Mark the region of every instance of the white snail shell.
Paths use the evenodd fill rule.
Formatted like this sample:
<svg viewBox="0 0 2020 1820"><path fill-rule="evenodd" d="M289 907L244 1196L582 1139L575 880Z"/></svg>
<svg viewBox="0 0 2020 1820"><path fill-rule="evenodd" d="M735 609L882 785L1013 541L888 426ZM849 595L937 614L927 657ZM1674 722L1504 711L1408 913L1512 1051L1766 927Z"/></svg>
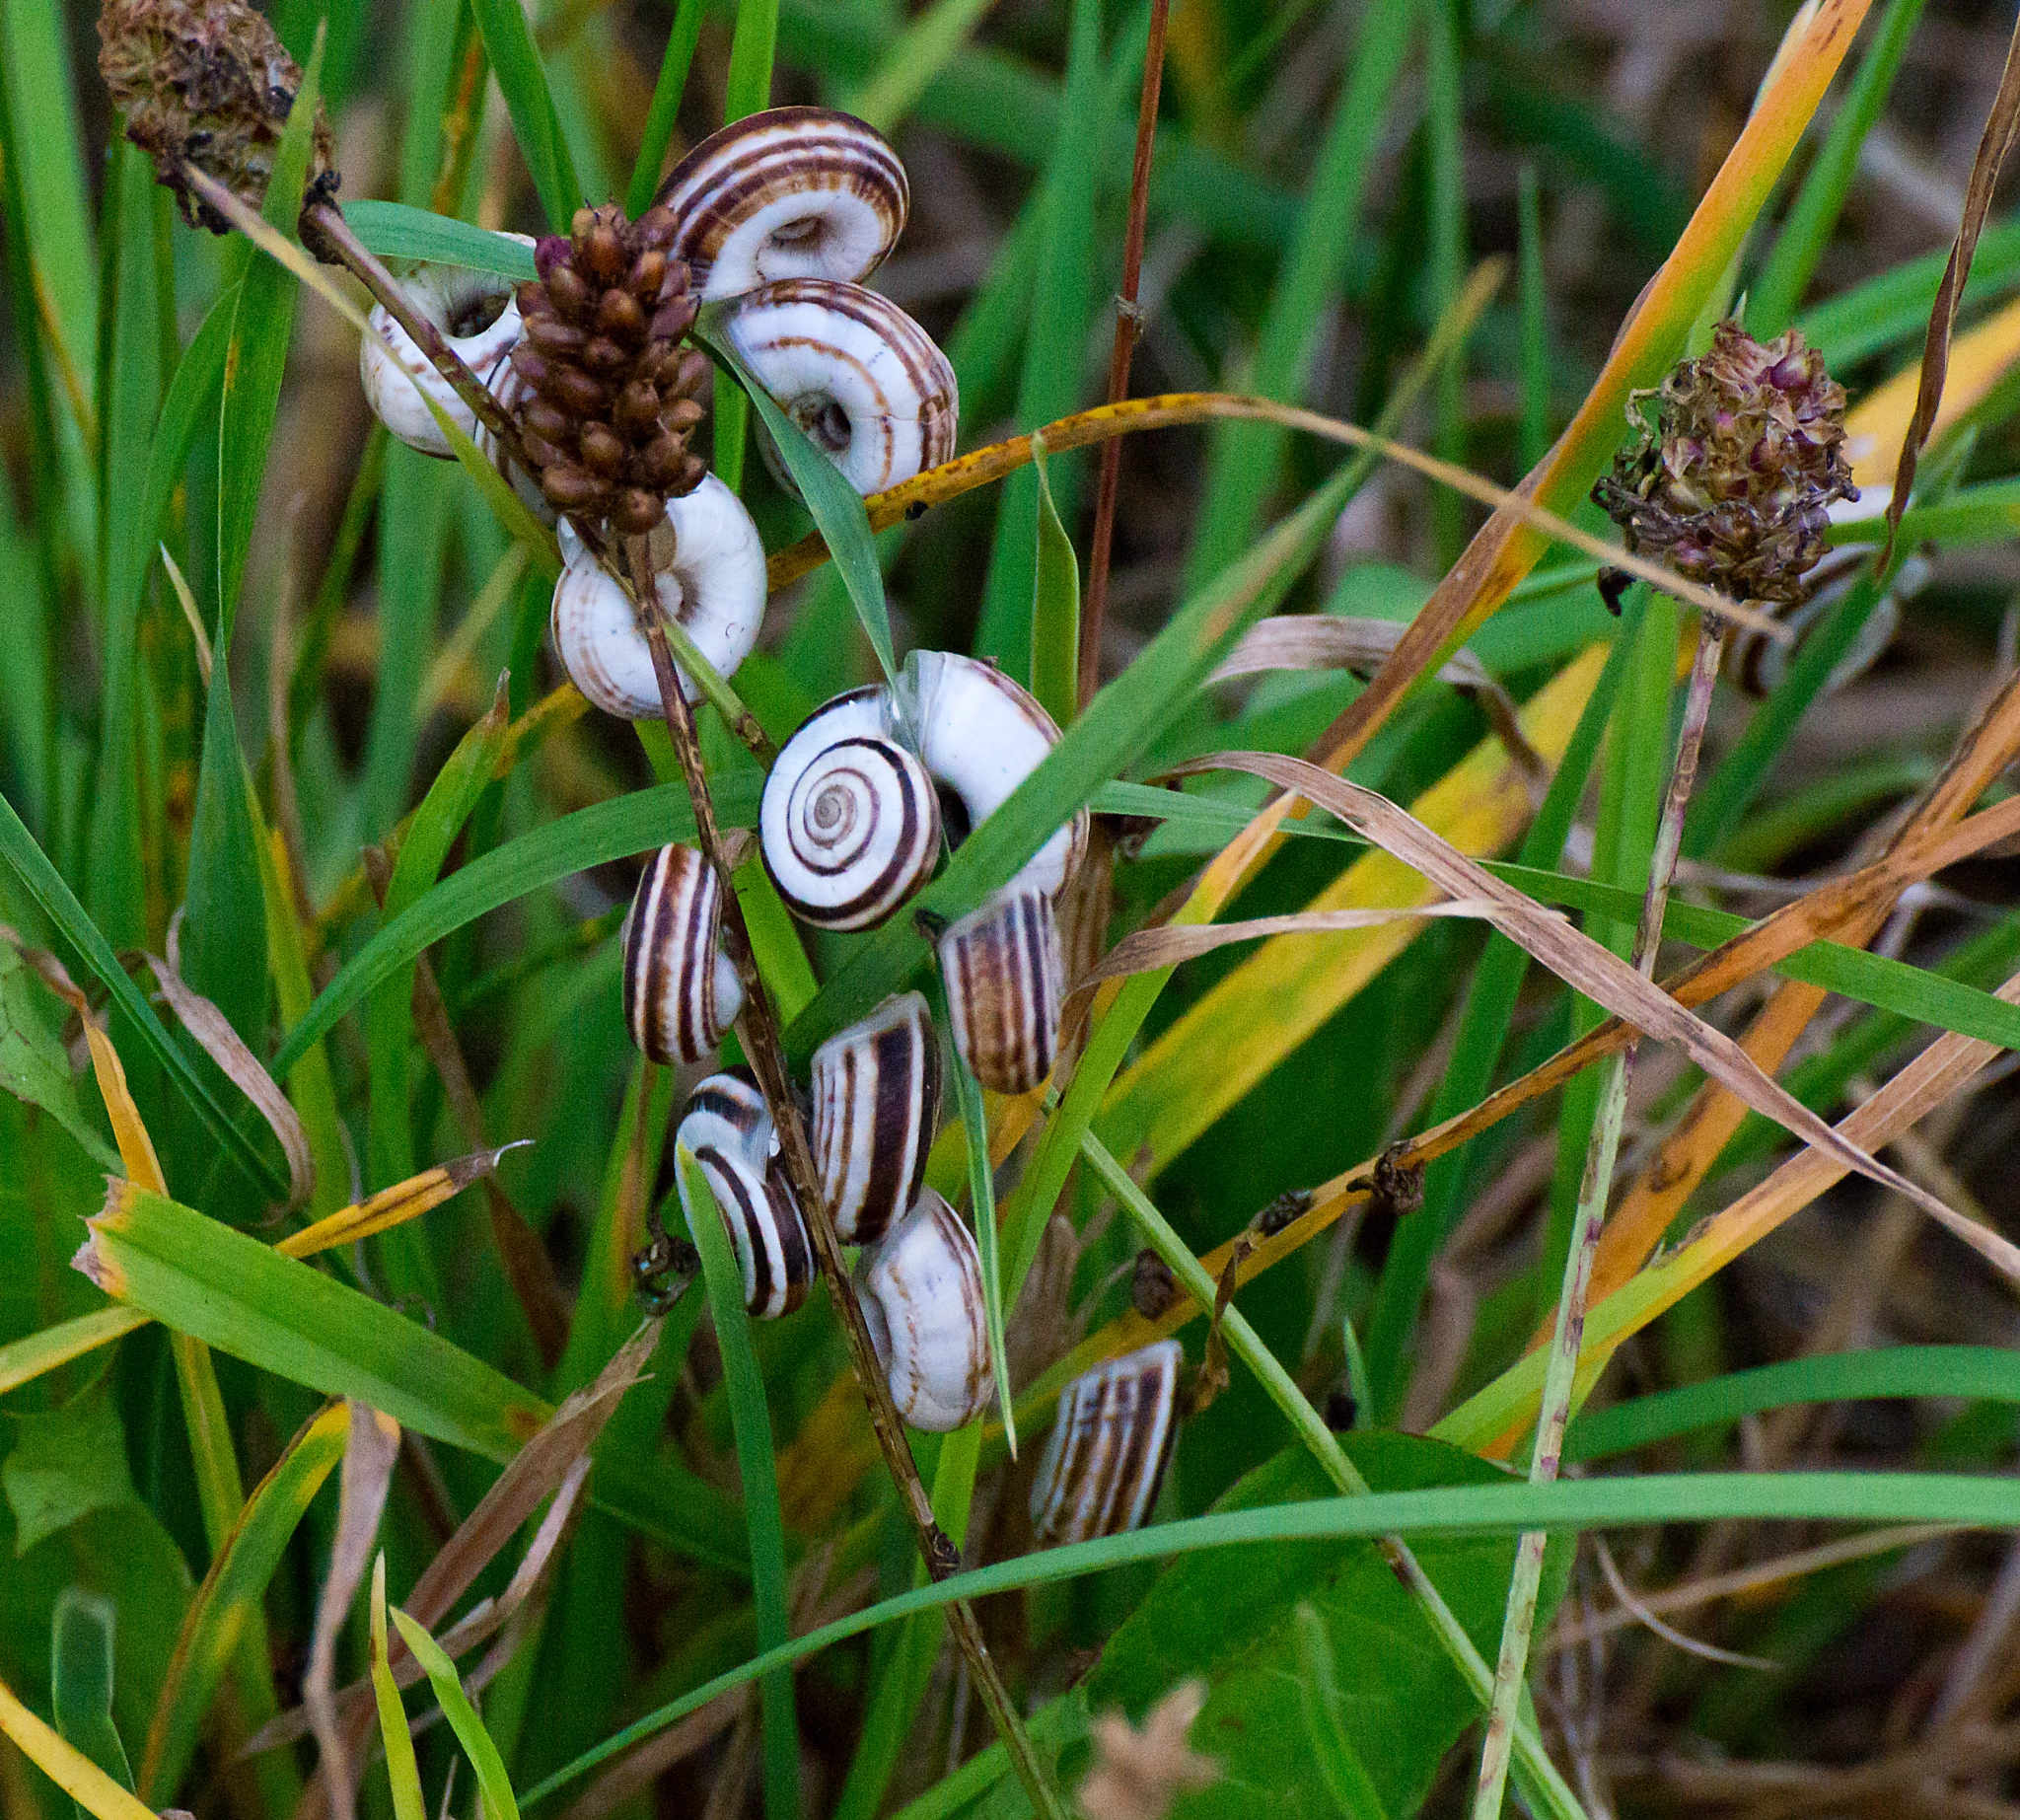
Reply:
<svg viewBox="0 0 2020 1820"><path fill-rule="evenodd" d="M776 1164L755 1167L743 1156L708 1143L694 1144L685 1119L678 1139L689 1148L708 1185L738 1259L746 1308L754 1318L774 1319L791 1312L804 1301L815 1274L814 1255L804 1221ZM681 1200L691 1230L697 1217L684 1176L680 1183Z"/></svg>
<svg viewBox="0 0 2020 1820"><path fill-rule="evenodd" d="M1735 625L1729 636L1724 657L1725 675L1744 694L1764 698L1779 686L1801 645L1850 591L1868 561L1868 550L1860 546L1844 546L1829 551L1811 572L1808 596L1796 606L1774 610L1776 618L1796 634L1793 644L1783 645L1753 628ZM1873 607L1855 638L1826 679L1822 693L1835 694L1869 670L1890 645L1899 628L1902 605L1921 591L1932 573L1928 559L1917 553L1905 557L1887 591Z"/></svg>
<svg viewBox="0 0 2020 1820"><path fill-rule="evenodd" d="M1056 1420L1046 1442L1031 1492L1030 1510L1036 1539L1041 1548L1078 1542L1139 1528L1154 1502L1169 1460L1176 1432L1175 1404L1183 1349L1177 1341L1168 1339L1098 1365L1067 1384L1060 1393Z"/></svg>
<svg viewBox="0 0 2020 1820"><path fill-rule="evenodd" d="M986 1409L994 1390L982 1297L979 1255L966 1227L941 1196L926 1188L909 1213L878 1244L867 1249L858 1268L863 1312L898 1412L908 1424L927 1431L946 1432L960 1427Z"/></svg>
<svg viewBox="0 0 2020 1820"><path fill-rule="evenodd" d="M779 1148L770 1109L760 1089L743 1068L710 1075L695 1086L686 1102L678 1131L679 1140L697 1152L704 1144L739 1157L754 1168L764 1169Z"/></svg>
<svg viewBox="0 0 2020 1820"><path fill-rule="evenodd" d="M765 558L758 529L736 494L712 473L692 493L666 501L674 551L655 576L660 603L721 674L731 675L755 645L766 598ZM562 520L564 568L553 593L550 627L558 655L571 679L592 703L612 715L637 720L659 717L662 706L649 647L626 594ZM683 673L682 688L689 702L699 698L699 688Z"/></svg>
<svg viewBox="0 0 2020 1820"><path fill-rule="evenodd" d="M710 1055L742 1006L743 991L735 969L720 948L721 904L718 877L698 850L678 843L661 847L641 877L623 926L621 991L624 1019L634 1042L649 1058L663 1064L690 1064Z"/></svg>
<svg viewBox="0 0 2020 1820"><path fill-rule="evenodd" d="M669 255L688 262L703 301L732 296L773 279L811 277L861 281L880 264L902 231L908 208L908 184L902 165L884 136L855 116L820 108L788 107L749 115L720 129L689 152L667 178L656 197L681 224Z"/></svg>
<svg viewBox="0 0 2020 1820"><path fill-rule="evenodd" d="M422 396L433 399L466 434L475 436L478 427L473 412L382 304L371 311L370 325L379 334L364 336L360 351L360 379L371 409L397 439L423 453L449 460L454 453ZM498 274L433 263L417 265L401 282L415 312L442 331L450 346L485 386L495 392L510 368L508 356L522 334L522 323L511 281Z"/></svg>
<svg viewBox="0 0 2020 1820"><path fill-rule="evenodd" d="M941 1090L940 1055L926 1002L918 992L889 997L870 1017L830 1039L816 1051L811 1063L812 1144L817 1172L838 1237L847 1242L873 1245L918 1197L938 1118Z"/></svg>
<svg viewBox="0 0 2020 1820"><path fill-rule="evenodd" d="M958 388L952 365L922 328L896 304L851 282L804 277L768 283L738 297L725 320L724 331L753 375L862 495L881 492L952 458L958 431ZM796 498L799 490L768 440L760 445L775 479Z"/></svg>
<svg viewBox="0 0 2020 1820"><path fill-rule="evenodd" d="M849 692L817 710L786 743L766 779L759 810L760 846L766 867L789 910L822 928L856 929L880 923L927 880L938 857L941 831L939 801L927 770L898 739L885 690L872 687Z"/></svg>
<svg viewBox="0 0 2020 1820"><path fill-rule="evenodd" d="M1028 1094L1044 1084L1056 1058L1063 984L1058 933L1048 894L1027 886L1002 893L944 930L938 946L955 1044L974 1075L985 1087L1006 1095Z"/></svg>
<svg viewBox="0 0 2020 1820"><path fill-rule="evenodd" d="M919 756L929 773L958 797L972 830L986 820L1038 766L1061 737L1056 723L1029 692L990 664L956 653L915 649L906 660L902 680ZM1049 838L1010 882L1010 888L1034 887L1055 897L1078 869L1087 846L1089 816L1084 808Z"/></svg>

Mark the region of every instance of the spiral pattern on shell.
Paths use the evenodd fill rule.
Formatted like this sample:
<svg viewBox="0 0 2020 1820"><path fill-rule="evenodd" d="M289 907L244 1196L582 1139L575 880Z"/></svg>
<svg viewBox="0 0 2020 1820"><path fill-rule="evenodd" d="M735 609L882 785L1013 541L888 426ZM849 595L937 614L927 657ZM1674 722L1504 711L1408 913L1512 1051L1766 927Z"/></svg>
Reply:
<svg viewBox="0 0 2020 1820"><path fill-rule="evenodd" d="M994 1392L982 1296L979 1256L973 1238L946 1201L930 1188L923 1190L915 1205L877 1245L867 1248L858 1267L862 1311L896 1407L906 1423L926 1431L947 1432L963 1426L986 1408Z"/></svg>
<svg viewBox="0 0 2020 1820"><path fill-rule="evenodd" d="M775 278L816 277L860 281L876 269L902 233L908 209L908 185L903 167L888 142L867 123L846 113L821 108L787 107L751 114L724 127L693 148L665 180L655 200L680 222L672 252L690 266L703 299L726 298Z"/></svg>
<svg viewBox="0 0 2020 1820"><path fill-rule="evenodd" d="M624 1020L634 1042L649 1058L662 1064L690 1064L710 1055L742 1006L743 990L734 968L720 948L721 910L718 877L697 849L671 843L658 851L641 876L623 926L621 942L621 991Z"/></svg>
<svg viewBox="0 0 2020 1820"><path fill-rule="evenodd" d="M805 1300L817 1268L804 1221L777 1166L755 1167L742 1156L709 1143L691 1144L685 1120L679 1140L688 1146L714 1200L738 1260L746 1309L754 1318L775 1319L793 1311ZM700 1212L691 1202L685 1174L680 1181L681 1201L691 1230Z"/></svg>
<svg viewBox="0 0 2020 1820"><path fill-rule="evenodd" d="M811 1140L818 1177L838 1237L847 1242L874 1244L918 1197L938 1120L941 1092L940 1056L926 1002L918 992L888 998L870 1017L830 1039L816 1051L811 1063Z"/></svg>
<svg viewBox="0 0 2020 1820"><path fill-rule="evenodd" d="M738 1156L754 1167L762 1169L777 1151L775 1128L768 1104L748 1068L741 1066L706 1077L690 1093L678 1128L680 1140L695 1151L705 1144Z"/></svg>
<svg viewBox="0 0 2020 1820"><path fill-rule="evenodd" d="M862 495L881 492L952 458L958 433L959 396L953 366L923 328L897 304L854 283L802 277L765 284L737 297L725 319L723 330L754 377ZM761 446L775 479L796 498L798 488L768 438Z"/></svg>
<svg viewBox="0 0 2020 1820"><path fill-rule="evenodd" d="M948 927L940 937L939 952L955 1045L980 1084L1005 1095L1029 1094L1045 1083L1056 1059L1063 983L1058 933L1048 894L1025 886L1004 893Z"/></svg>
<svg viewBox="0 0 2020 1820"><path fill-rule="evenodd" d="M1176 1437L1176 1395L1183 1354L1178 1341L1167 1339L1094 1367L1064 1386L1031 1492L1029 1506L1037 1545L1048 1548L1140 1528L1156 1499Z"/></svg>
<svg viewBox="0 0 2020 1820"><path fill-rule="evenodd" d="M786 743L766 779L759 810L760 847L766 868L787 905L798 916L821 927L855 930L879 923L927 880L937 857L941 831L939 802L931 779L918 761L894 737L885 692L874 687L849 692L817 710Z"/></svg>
<svg viewBox="0 0 2020 1820"><path fill-rule="evenodd" d="M454 451L426 400L432 400L467 436L481 437L474 413L382 303L373 308L369 320L372 330L360 343L360 379L369 406L395 437L425 455L452 460ZM502 402L511 373L509 357L523 334L522 316L509 281L496 275L437 264L421 264L401 281L413 311L441 331L450 348Z"/></svg>

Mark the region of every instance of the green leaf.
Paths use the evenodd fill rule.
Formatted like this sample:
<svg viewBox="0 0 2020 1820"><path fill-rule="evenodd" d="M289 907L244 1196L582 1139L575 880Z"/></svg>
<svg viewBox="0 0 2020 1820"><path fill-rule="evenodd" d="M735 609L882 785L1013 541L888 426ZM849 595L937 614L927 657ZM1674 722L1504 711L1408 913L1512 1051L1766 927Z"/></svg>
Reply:
<svg viewBox="0 0 2020 1820"><path fill-rule="evenodd" d="M826 540L886 679L895 683L897 670L880 563L862 499L833 463L820 451L743 363L721 327L730 299L705 306L696 321L692 334L729 370L752 400L767 433L771 436L816 524Z"/></svg>
<svg viewBox="0 0 2020 1820"><path fill-rule="evenodd" d="M1047 475L1042 439L1034 434L1032 465L1036 478L1036 545L1034 600L1032 618L1031 677L1034 694L1060 728L1070 725L1078 710L1078 664L1080 617L1080 579L1074 547L1055 507Z"/></svg>
<svg viewBox="0 0 2020 1820"><path fill-rule="evenodd" d="M421 1626L396 1606L389 1612L401 1637L424 1669L443 1711L477 1776L485 1813L493 1820L518 1820L518 1805L501 1756L472 1705L464 1693L454 1663Z"/></svg>
<svg viewBox="0 0 2020 1820"><path fill-rule="evenodd" d="M401 1698L390 1664L385 1588L385 1559L383 1550L375 1560L371 1591L370 1620L370 1670L396 1820L426 1820L414 1748Z"/></svg>
<svg viewBox="0 0 2020 1820"><path fill-rule="evenodd" d="M53 1713L60 1736L130 1792L134 1778L113 1716L115 1606L101 1596L72 1585L58 1596L52 1624L50 1668ZM75 1803L79 1820L92 1820L81 1803Z"/></svg>
<svg viewBox="0 0 2020 1820"><path fill-rule="evenodd" d="M471 0L471 9L513 124L515 136L551 230L564 234L584 198L563 135L531 25L518 0Z"/></svg>
<svg viewBox="0 0 2020 1820"><path fill-rule="evenodd" d="M626 213L635 220L652 204L677 123L677 117L699 34L704 0L680 0L655 85L625 199Z"/></svg>
<svg viewBox="0 0 2020 1820"><path fill-rule="evenodd" d="M0 942L0 1088L51 1115L103 1168L116 1173L121 1167L116 1153L84 1112L62 1044L44 1020L45 996L12 944Z"/></svg>
<svg viewBox="0 0 2020 1820"><path fill-rule="evenodd" d="M343 1453L349 1419L347 1407L338 1403L323 1410L298 1431L241 1508L182 1622L170 1674L148 1734L139 1792L150 1805L161 1806L172 1800L186 1774L207 1714L249 1620L255 1614L308 1506Z"/></svg>
<svg viewBox="0 0 2020 1820"><path fill-rule="evenodd" d="M342 214L365 248L384 258L430 262L502 275L521 283L537 277L533 248L507 235L492 232L459 220L397 202L365 199L344 203Z"/></svg>
<svg viewBox="0 0 2020 1820"><path fill-rule="evenodd" d="M773 1440L762 1376L754 1350L742 1277L722 1215L699 1165L684 1143L677 1146L676 1161L687 1203L694 1209L689 1232L701 1256L704 1279L728 1395L750 1542L758 1640L760 1650L779 1646L790 1634L782 1516L779 1503ZM765 1677L759 1688L766 1820L795 1820L800 1811L799 1747L791 1674L784 1672Z"/></svg>
<svg viewBox="0 0 2020 1820"><path fill-rule="evenodd" d="M109 1375L104 1373L58 1409L46 1414L11 1417L15 1443L0 1466L0 1484L15 1518L17 1557L93 1511L135 1502L135 1492L126 1465L125 1437Z"/></svg>

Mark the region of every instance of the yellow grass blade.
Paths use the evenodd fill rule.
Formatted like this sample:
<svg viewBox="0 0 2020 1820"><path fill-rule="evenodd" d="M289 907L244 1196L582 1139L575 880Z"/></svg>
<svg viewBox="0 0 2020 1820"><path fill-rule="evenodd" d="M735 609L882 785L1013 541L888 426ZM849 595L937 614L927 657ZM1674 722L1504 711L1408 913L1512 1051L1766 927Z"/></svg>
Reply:
<svg viewBox="0 0 2020 1820"><path fill-rule="evenodd" d="M4 1682L0 1682L0 1729L27 1757L96 1820L156 1820L153 1812L20 1702Z"/></svg>

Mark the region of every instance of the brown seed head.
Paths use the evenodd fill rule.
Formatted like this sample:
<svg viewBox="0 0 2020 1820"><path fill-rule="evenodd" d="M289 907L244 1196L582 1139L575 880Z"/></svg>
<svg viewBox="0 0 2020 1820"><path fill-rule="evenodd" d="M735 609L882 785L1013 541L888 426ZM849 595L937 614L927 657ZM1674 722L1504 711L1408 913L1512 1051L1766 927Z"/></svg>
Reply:
<svg viewBox="0 0 2020 1820"><path fill-rule="evenodd" d="M1858 496L1843 453L1845 394L1826 373L1822 355L1792 329L1763 345L1730 321L1719 324L1706 354L1680 363L1655 392L1635 394L1629 408L1637 430L1592 495L1621 526L1630 550L1668 563L1686 576L1742 601L1790 605L1803 599L1807 574L1824 553L1829 504Z"/></svg>
<svg viewBox="0 0 2020 1820"><path fill-rule="evenodd" d="M155 160L160 182L176 192L185 221L222 235L230 222L191 193L184 172L193 166L256 209L262 205L279 142L303 75L264 18L242 0L107 0L100 17L100 68L115 106L125 114L125 135ZM337 188L333 138L319 104L309 171L309 196L325 198Z"/></svg>

